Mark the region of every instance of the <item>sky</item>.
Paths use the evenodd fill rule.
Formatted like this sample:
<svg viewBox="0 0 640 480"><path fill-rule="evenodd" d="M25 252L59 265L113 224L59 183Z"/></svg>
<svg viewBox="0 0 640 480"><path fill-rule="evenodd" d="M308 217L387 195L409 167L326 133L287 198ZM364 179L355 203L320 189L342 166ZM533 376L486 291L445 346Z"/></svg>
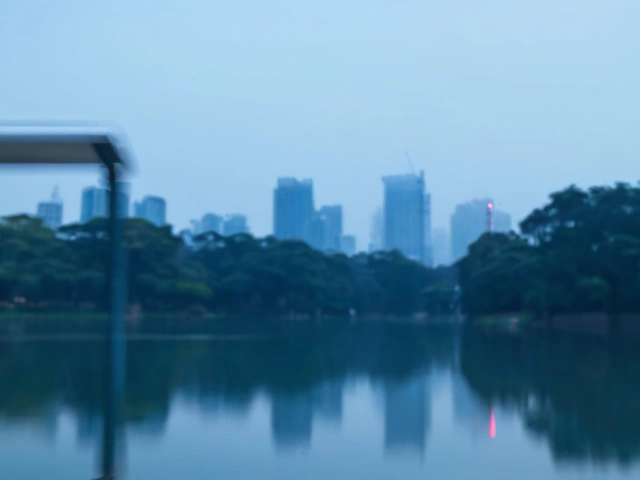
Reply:
<svg viewBox="0 0 640 480"><path fill-rule="evenodd" d="M262 236L272 231L273 190L278 176L313 177L316 205L343 204L346 233L356 234L361 250L368 245L372 214L382 202L382 175L409 173L407 151L416 170L423 170L432 199L433 227L447 227L455 205L477 197L491 197L518 222L556 190L574 183L584 187L621 181L636 183L640 176L640 2L633 0L181 0L136 0L97 2L77 0L3 0L0 4L0 118L7 120L84 120L114 122L126 132L135 154L137 169L131 180L133 200L152 193L167 198L169 222L181 229L206 212L247 214L252 232ZM81 188L97 182L97 171L16 170L0 169L0 215L35 211L37 202L48 198L57 184L64 202L64 222L79 220Z"/></svg>

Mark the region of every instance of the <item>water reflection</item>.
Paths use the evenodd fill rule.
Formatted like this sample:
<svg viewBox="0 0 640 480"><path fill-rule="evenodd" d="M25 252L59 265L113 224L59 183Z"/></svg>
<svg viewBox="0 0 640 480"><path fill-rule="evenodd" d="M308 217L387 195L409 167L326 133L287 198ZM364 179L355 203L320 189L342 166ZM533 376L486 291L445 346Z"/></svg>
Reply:
<svg viewBox="0 0 640 480"><path fill-rule="evenodd" d="M317 428L328 426L339 434L352 411L346 410L348 386L366 379L380 398L378 413L382 448L387 454L419 457L428 463L433 423L438 421L432 405L434 375L449 377L452 421L470 437L489 436L494 412L515 411L529 437L544 440L557 462L628 464L638 459L640 448L640 356L634 348L618 342L600 343L586 340L487 336L469 332L460 335L452 329L380 324L294 326L281 335L264 340L230 341L130 341L120 438L131 454L140 438L162 438L169 435L168 423L179 407L197 410L206 417L246 419L261 401L266 405L272 444L279 456L313 451ZM77 444L99 449L102 431L101 418L102 360L98 341L69 342L21 342L0 344L0 434L9 424L36 431L49 442L54 442L62 414L74 416Z"/></svg>
<svg viewBox="0 0 640 480"><path fill-rule="evenodd" d="M481 336L468 334L463 337L461 353L462 372L470 387L486 405L495 405L516 411L530 436L544 440L548 444L555 460L562 462L579 462L590 461L595 463L616 462L624 465L637 460L640 453L640 361L637 345L611 341L574 338L530 338Z"/></svg>
<svg viewBox="0 0 640 480"><path fill-rule="evenodd" d="M423 374L417 373L403 380L390 379L385 383L384 392L385 449L391 453L401 451L412 452L422 456L425 450L427 430L429 425L430 415L429 403L430 397L427 392L427 377Z"/></svg>

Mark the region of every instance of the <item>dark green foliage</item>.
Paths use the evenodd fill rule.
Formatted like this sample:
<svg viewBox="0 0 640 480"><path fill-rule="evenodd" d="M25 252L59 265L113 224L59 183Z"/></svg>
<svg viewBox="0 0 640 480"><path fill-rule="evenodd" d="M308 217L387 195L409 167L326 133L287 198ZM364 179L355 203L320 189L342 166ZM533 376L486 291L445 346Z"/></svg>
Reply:
<svg viewBox="0 0 640 480"><path fill-rule="evenodd" d="M325 255L298 241L278 241L272 237L258 239L246 234L224 237L211 232L196 237L192 248L187 248L179 237L173 235L169 227L159 228L141 219L125 219L123 227L123 246L126 252L128 301L146 311L171 311L188 309L197 306L209 311L239 314L321 314L344 315L353 309L360 314L411 314L423 310L422 290L440 281L456 282L451 269L431 270L394 252L381 252L349 258L343 255ZM0 225L0 302L14 302L16 297L26 299L22 308L73 308L81 306L102 309L106 308L106 279L108 275L108 227L106 219L97 218L83 225L77 224L62 227L56 235L37 220L26 216L7 217Z"/></svg>
<svg viewBox="0 0 640 480"><path fill-rule="evenodd" d="M468 255L460 261L460 279L463 307L470 314L502 313L527 310L540 314L582 312L580 311L640 312L640 189L626 184L618 184L612 187L593 187L586 191L573 186L551 195L549 203L541 209L536 209L521 224L522 237L515 234L486 234L470 247Z"/></svg>

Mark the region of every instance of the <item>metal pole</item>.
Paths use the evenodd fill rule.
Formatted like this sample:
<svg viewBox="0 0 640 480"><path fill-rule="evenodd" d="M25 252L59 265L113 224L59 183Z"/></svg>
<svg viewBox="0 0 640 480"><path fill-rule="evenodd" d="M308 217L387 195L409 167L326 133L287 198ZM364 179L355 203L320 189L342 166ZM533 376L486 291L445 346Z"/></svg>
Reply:
<svg viewBox="0 0 640 480"><path fill-rule="evenodd" d="M110 306L106 347L106 385L104 403L104 417L101 474L103 479L114 479L118 465L116 456L117 452L116 440L124 383L125 350L123 316L125 305L124 269L122 252L120 243L121 235L121 222L119 211L117 173L115 165L107 162L109 193L110 261L109 296Z"/></svg>

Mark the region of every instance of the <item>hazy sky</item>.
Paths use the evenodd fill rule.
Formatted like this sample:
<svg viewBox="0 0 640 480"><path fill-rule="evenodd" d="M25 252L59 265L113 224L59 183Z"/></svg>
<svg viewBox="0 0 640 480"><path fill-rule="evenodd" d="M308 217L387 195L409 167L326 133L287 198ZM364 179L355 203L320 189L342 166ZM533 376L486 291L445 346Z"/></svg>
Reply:
<svg viewBox="0 0 640 480"><path fill-rule="evenodd" d="M416 169L424 169L433 204L433 225L446 227L455 205L476 196L490 196L517 221L546 199L548 193L572 183L584 186L621 180L635 183L640 176L640 2L636 0L187 0L177 1L1 0L0 5L0 116L6 119L58 119L115 121L125 129L137 155L138 173L133 179L133 198L153 193L167 197L169 221L180 228L206 212L247 214L253 231L261 236L272 229L272 191L278 176L313 177L316 205L339 203L345 207L345 230L358 236L359 247L367 248L371 216L382 199L381 175L408 172L405 150L409 151ZM0 170L0 214L35 210L37 201L46 199L57 182L65 203L65 222L78 220L81 187L95 182L97 174L41 173Z"/></svg>

